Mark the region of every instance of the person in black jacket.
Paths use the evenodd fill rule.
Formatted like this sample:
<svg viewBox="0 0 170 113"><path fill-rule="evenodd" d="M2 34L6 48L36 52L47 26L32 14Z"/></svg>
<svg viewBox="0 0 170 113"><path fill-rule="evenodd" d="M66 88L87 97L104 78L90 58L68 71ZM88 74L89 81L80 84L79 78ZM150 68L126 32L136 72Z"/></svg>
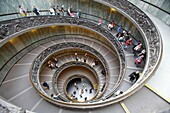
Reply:
<svg viewBox="0 0 170 113"><path fill-rule="evenodd" d="M43 85L43 87L47 88L49 90L50 89L49 85L45 80L42 85Z"/></svg>
<svg viewBox="0 0 170 113"><path fill-rule="evenodd" d="M33 11L38 17L40 14L37 8L35 7L37 6L34 6Z"/></svg>
<svg viewBox="0 0 170 113"><path fill-rule="evenodd" d="M129 79L130 81L135 83L139 78L140 76L140 72L138 71L134 72L128 76L131 78ZM134 80L135 80L135 81L134 82Z"/></svg>

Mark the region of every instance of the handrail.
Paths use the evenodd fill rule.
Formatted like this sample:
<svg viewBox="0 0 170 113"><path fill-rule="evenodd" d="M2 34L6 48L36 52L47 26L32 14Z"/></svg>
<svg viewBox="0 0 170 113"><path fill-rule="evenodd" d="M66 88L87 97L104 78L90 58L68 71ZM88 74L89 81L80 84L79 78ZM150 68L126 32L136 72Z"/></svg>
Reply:
<svg viewBox="0 0 170 113"><path fill-rule="evenodd" d="M124 77L119 77L119 79L116 84L119 84L114 86L116 86L113 90L115 91L120 84L117 83L120 83L123 78ZM83 15L88 15L93 16L99 18L101 18L97 16L92 14L84 13L82 12ZM86 18L86 19L94 21L97 23L98 21L92 19ZM108 20L103 18L103 20L104 20L109 23L112 22ZM49 12L49 10L41 10L43 11L39 11L42 12ZM137 40L135 38L135 36L134 38L131 34L131 38L132 36L134 40L135 39L136 42ZM115 26L118 26L116 23ZM126 31L128 30L123 29ZM30 10L29 13L31 12ZM114 93L113 91L112 94ZM66 12L66 11L65 10L65 12ZM111 95L111 94L110 93L110 95ZM107 97L108 99L108 96ZM110 97L110 96L109 95L109 97Z"/></svg>
<svg viewBox="0 0 170 113"><path fill-rule="evenodd" d="M109 36L108 34L108 36L107 39ZM50 48L49 51L51 50ZM113 44L113 41L112 42Z"/></svg>
<svg viewBox="0 0 170 113"><path fill-rule="evenodd" d="M157 8L162 11L170 15L170 12L167 11L163 9L162 8L155 5L145 0L139 0L150 5L156 8Z"/></svg>

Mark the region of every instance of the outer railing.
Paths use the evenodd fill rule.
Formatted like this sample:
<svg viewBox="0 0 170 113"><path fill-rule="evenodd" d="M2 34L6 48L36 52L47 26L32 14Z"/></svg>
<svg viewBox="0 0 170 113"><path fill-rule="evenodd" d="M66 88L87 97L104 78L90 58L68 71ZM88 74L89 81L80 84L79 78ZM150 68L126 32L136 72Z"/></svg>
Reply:
<svg viewBox="0 0 170 113"><path fill-rule="evenodd" d="M1 97L0 98L0 109L1 107L0 112L3 113L35 113L33 112L27 111L24 109L16 106L8 102L4 99Z"/></svg>
<svg viewBox="0 0 170 113"><path fill-rule="evenodd" d="M150 5L164 12L164 13L168 13L166 14L170 15L170 12L167 11L162 8L157 6L158 5L155 5L152 3L145 0L139 0Z"/></svg>

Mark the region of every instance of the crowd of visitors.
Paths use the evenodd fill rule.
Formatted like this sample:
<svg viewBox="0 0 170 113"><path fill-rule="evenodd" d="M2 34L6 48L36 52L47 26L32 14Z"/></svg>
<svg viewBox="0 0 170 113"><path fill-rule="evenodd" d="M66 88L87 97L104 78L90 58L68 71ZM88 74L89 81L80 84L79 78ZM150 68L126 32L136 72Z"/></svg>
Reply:
<svg viewBox="0 0 170 113"><path fill-rule="evenodd" d="M125 51L129 48L132 48L132 52L134 55L134 63L137 68L141 65L146 56L146 50L143 46L142 48L142 44L141 42L136 40L137 39L132 39L134 38L130 37L131 32L129 30L128 32L124 30L123 30L122 26L120 26L117 28L117 32L116 37L118 38L119 42L123 47ZM132 72L129 76L129 78L130 82L134 83L140 78L141 72L137 71L136 72ZM123 92L122 90L117 90L114 94L114 96L117 96L124 93ZM111 25L108 25L108 30L110 30L109 26Z"/></svg>
<svg viewBox="0 0 170 113"><path fill-rule="evenodd" d="M59 67L58 62L58 58L55 56L54 56L47 62L48 66L51 70L56 69ZM74 55L75 62L76 61L87 63L88 56L87 52L86 54L85 52L83 56L82 54L80 55L79 56L77 52L75 52ZM99 61L97 59L93 58L92 61L93 62L88 62L88 64L92 65L91 66L92 68L93 66L93 68L99 64ZM104 69L101 73L103 74L103 77L105 73Z"/></svg>
<svg viewBox="0 0 170 113"><path fill-rule="evenodd" d="M57 57L55 57L53 56L51 60L48 61L48 66L52 71L52 69L56 69L60 66L58 66L58 61Z"/></svg>
<svg viewBox="0 0 170 113"><path fill-rule="evenodd" d="M79 9L76 10L78 11L73 11L73 6L72 5L67 8L69 9L65 10L64 6L63 4L60 9L60 6L57 6L57 8L54 4L54 6L50 6L49 11L50 15L65 16L65 12L66 10L68 16L80 18L81 16L81 10ZM27 11L23 9L21 5L19 5L19 12L23 17L27 16ZM34 6L32 12L37 16L41 15L40 14L39 10L35 7L37 6Z"/></svg>
<svg viewBox="0 0 170 113"><path fill-rule="evenodd" d="M78 100L80 97L81 99L84 98L84 101L87 101L87 97L88 99L87 94L91 94L93 90L93 88L88 87L83 83L82 83L78 85L76 84L78 83L74 82L74 88L75 88L71 94L70 93L70 98L74 100Z"/></svg>
<svg viewBox="0 0 170 113"><path fill-rule="evenodd" d="M81 54L79 57L77 51L74 55L75 61L80 61L86 63L87 63L88 54L86 53L84 53L83 57ZM99 61L98 60L94 58L92 62L91 63L92 68L93 67L97 66Z"/></svg>
<svg viewBox="0 0 170 113"><path fill-rule="evenodd" d="M117 29L118 34L117 32L116 36L118 39L118 40L123 47L125 51L126 50L131 47L132 49L132 53L133 53L135 57L135 61L134 62L137 68L141 65L143 61L146 56L146 50L143 46L142 48L142 43L134 39L130 37L130 33L131 33L130 31L126 32L126 31L122 29L122 26L119 26ZM133 41L133 39L134 40L134 44Z"/></svg>

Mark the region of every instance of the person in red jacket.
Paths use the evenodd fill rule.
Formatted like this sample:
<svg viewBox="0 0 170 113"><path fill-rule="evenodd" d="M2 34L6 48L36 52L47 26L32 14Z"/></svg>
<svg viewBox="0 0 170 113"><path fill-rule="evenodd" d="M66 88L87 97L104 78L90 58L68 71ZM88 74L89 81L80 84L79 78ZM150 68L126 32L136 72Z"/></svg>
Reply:
<svg viewBox="0 0 170 113"><path fill-rule="evenodd" d="M98 25L102 25L102 18L100 18L99 21Z"/></svg>
<svg viewBox="0 0 170 113"><path fill-rule="evenodd" d="M145 55L142 55L140 56L135 59L135 63L136 67L139 67L139 63L140 65L143 60L144 56Z"/></svg>
<svg viewBox="0 0 170 113"><path fill-rule="evenodd" d="M132 38L128 38L130 39L126 40L124 49L125 48L126 50L131 44L132 46Z"/></svg>

